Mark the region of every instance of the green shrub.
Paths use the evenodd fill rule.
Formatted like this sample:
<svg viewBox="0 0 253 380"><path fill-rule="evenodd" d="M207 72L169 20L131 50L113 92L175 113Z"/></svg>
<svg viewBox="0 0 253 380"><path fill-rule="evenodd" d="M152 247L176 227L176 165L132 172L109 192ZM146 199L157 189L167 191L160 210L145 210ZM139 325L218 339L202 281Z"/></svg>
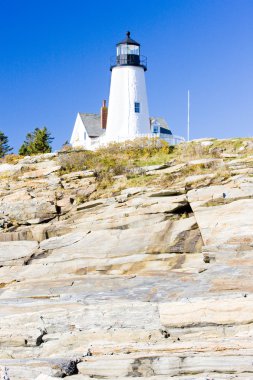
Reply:
<svg viewBox="0 0 253 380"><path fill-rule="evenodd" d="M51 144L54 138L52 138L50 133L47 129L46 127L40 128L42 129L36 128L33 132L26 134L26 139L22 145L19 150L19 154L23 156L29 155L33 155L41 153L49 153L52 151Z"/></svg>

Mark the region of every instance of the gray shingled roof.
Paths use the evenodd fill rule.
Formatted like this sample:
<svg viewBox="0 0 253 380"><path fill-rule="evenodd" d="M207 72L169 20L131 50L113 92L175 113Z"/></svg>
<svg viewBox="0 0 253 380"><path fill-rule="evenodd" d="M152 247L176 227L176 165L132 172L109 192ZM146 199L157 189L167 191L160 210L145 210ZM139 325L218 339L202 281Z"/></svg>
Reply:
<svg viewBox="0 0 253 380"><path fill-rule="evenodd" d="M105 129L104 131L101 127L101 121L100 123L101 118L99 114L81 113L79 113L81 118L89 137L98 137L105 133Z"/></svg>

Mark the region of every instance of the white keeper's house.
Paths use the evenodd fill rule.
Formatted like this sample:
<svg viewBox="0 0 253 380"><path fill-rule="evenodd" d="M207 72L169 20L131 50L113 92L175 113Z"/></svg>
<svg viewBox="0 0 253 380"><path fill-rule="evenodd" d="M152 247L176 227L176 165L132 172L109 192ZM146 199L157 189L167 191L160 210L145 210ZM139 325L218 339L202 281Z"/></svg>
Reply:
<svg viewBox="0 0 253 380"><path fill-rule="evenodd" d="M116 45L116 57L111 60L110 69L112 73L108 109L104 100L99 114L82 113L78 113L72 134L70 144L74 147L84 147L87 149L95 149L100 146L112 142L118 142L136 138L137 137L158 137L174 145L183 141L183 137L173 135L166 122L162 117L150 117L148 106L145 78L145 72L147 69L147 58L140 54L140 44L132 39L128 31L125 39Z"/></svg>

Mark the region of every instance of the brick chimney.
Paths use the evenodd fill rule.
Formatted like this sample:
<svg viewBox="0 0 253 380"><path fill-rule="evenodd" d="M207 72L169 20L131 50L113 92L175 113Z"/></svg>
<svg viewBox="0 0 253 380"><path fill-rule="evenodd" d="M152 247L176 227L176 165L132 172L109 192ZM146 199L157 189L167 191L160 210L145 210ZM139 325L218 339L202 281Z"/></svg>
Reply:
<svg viewBox="0 0 253 380"><path fill-rule="evenodd" d="M103 100L103 101L100 114L101 114L101 127L102 129L106 129L107 120L108 110L107 106L106 105L106 100Z"/></svg>

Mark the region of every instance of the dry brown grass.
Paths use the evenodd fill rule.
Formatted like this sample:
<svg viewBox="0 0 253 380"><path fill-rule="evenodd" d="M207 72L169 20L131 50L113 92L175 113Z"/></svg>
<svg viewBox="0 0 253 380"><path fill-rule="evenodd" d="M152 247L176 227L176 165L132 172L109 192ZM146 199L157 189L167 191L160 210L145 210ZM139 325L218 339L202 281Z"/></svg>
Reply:
<svg viewBox="0 0 253 380"><path fill-rule="evenodd" d="M109 186L111 186L114 181L114 177L123 174L128 175L132 169L136 167L149 165L168 161L173 148L169 147L167 143L156 138L152 139L141 138L121 143L112 143L105 147L100 148L94 152L84 150L61 152L59 158L59 163L62 167L61 174L88 169L94 171L98 181L98 187L104 189Z"/></svg>
<svg viewBox="0 0 253 380"><path fill-rule="evenodd" d="M177 159L180 161L186 162L190 160L205 158L219 158L223 157L223 154L233 154L237 155L246 156L253 153L253 138L231 138L233 139L219 140L215 139L209 140L212 144L208 146L203 146L200 141L196 141L186 142L176 146L174 151L176 160Z"/></svg>
<svg viewBox="0 0 253 380"><path fill-rule="evenodd" d="M18 163L19 160L23 158L24 157L16 154L10 154L8 155L7 155L0 159L0 163L3 163L14 164Z"/></svg>

